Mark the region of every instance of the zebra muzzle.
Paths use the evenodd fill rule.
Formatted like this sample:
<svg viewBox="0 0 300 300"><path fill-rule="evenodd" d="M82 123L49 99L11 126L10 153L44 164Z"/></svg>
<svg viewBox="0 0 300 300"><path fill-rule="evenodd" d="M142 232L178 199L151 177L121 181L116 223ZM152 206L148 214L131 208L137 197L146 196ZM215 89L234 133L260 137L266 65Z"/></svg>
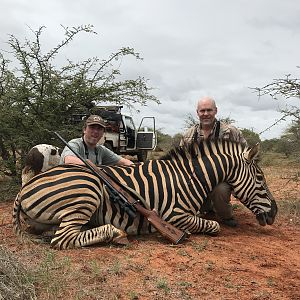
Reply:
<svg viewBox="0 0 300 300"><path fill-rule="evenodd" d="M277 215L278 209L276 202L273 198L271 201L271 208L269 212L262 212L257 214L256 217L256 218L261 226L265 226L266 224L271 225L274 223L276 215Z"/></svg>
<svg viewBox="0 0 300 300"><path fill-rule="evenodd" d="M275 219L276 213L275 213L271 211L267 213L266 212L257 214L256 217L256 218L261 226L265 226L266 224L271 225L274 223Z"/></svg>
<svg viewBox="0 0 300 300"><path fill-rule="evenodd" d="M266 213L260 213L256 215L256 218L261 226L265 226L267 223L267 218Z"/></svg>

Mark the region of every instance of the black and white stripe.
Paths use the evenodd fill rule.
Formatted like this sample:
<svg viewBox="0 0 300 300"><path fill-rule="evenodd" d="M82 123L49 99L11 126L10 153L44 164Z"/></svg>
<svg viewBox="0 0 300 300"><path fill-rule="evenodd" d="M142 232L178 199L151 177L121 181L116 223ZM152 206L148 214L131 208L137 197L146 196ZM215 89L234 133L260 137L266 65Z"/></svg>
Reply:
<svg viewBox="0 0 300 300"><path fill-rule="evenodd" d="M220 182L226 181L233 187L233 192L257 217L262 225L273 223L277 210L276 204L266 184L262 170L257 166L256 159L258 152L257 148L250 149L238 144L223 140L217 141L204 142L199 145L193 145L190 149L180 148L175 149L160 160L152 160L129 167L121 166L103 167L104 171L118 182L133 189L144 198L144 204L151 209L155 209L163 219L180 228L193 233L201 233L216 234L220 229L218 222L201 218L200 210L209 192ZM124 235L123 230L128 234L142 234L155 231L146 219L138 214L136 218L129 217L118 204L113 202L101 180L84 167L72 165L62 165L51 169L34 177L21 190L16 200L14 212L15 231L20 231L18 220L18 210L28 218L40 223L55 224L60 226L51 243L55 247L64 249L72 247L85 246ZM101 236L98 229L108 224L112 233ZM94 228L87 231L80 231L85 223Z"/></svg>

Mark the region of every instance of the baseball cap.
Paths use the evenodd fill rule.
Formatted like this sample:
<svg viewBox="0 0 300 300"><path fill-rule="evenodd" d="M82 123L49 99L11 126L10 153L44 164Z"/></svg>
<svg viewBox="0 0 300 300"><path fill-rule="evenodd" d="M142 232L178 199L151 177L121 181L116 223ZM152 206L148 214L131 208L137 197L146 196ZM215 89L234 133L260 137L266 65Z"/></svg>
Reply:
<svg viewBox="0 0 300 300"><path fill-rule="evenodd" d="M106 123L105 122L100 116L96 115L92 115L88 117L85 122L86 125L92 125L96 124L101 126L105 128L106 127Z"/></svg>

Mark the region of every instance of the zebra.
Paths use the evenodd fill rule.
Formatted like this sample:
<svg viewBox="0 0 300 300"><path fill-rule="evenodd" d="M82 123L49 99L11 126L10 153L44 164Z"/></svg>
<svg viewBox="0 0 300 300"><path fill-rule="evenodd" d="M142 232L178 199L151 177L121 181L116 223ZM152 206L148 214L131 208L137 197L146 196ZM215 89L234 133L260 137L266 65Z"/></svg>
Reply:
<svg viewBox="0 0 300 300"><path fill-rule="evenodd" d="M218 221L202 219L200 211L207 196L218 183L226 181L231 185L234 195L248 208L255 214L260 225L273 224L277 211L277 205L267 186L263 172L256 162L259 152L259 145L251 148L237 143L224 140L216 141L203 141L200 145L195 144L188 148L180 147L174 148L165 156L157 160L151 160L131 166L107 166L102 168L106 173L122 185L127 186L138 193L147 208L155 209L162 219L183 230L193 233L204 233L214 235L221 231ZM108 189L99 178L84 166L74 165L60 165L34 177L24 186L16 197L13 213L13 219L14 231L18 234L22 234L20 215L30 225L42 224L59 225L51 242L51 247L63 249L86 246L115 239L122 239L129 235L134 235L154 232L155 230L144 217L139 214L134 218L125 213L121 206L111 199ZM83 225L88 225L90 229L83 231Z"/></svg>

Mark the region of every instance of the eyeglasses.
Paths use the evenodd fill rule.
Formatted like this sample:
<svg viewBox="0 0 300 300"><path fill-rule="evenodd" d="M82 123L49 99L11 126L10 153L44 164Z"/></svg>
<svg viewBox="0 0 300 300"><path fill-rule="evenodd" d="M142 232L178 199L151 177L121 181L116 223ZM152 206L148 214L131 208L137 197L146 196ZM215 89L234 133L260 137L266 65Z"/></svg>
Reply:
<svg viewBox="0 0 300 300"><path fill-rule="evenodd" d="M197 111L200 113L203 114L206 113L204 112L211 113L215 110L213 109L202 109Z"/></svg>

